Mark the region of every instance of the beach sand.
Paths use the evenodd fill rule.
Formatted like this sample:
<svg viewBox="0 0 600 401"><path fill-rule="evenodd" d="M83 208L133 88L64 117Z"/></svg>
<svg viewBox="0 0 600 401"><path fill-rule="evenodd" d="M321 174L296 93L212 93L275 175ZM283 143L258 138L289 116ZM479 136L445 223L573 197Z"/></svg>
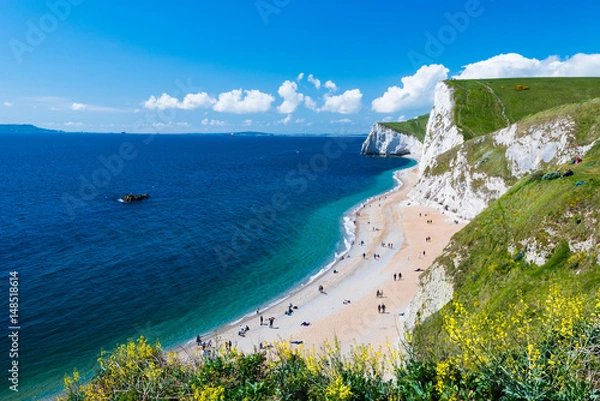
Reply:
<svg viewBox="0 0 600 401"><path fill-rule="evenodd" d="M418 278L429 265L438 257L453 235L463 227L467 222L454 223L454 218L433 208L411 203L406 199L408 194L418 180L420 171L416 168L396 172L402 184L399 189L371 200L355 213L356 239L349 252L328 271L312 282L294 292L283 301L235 324L223 327L211 334L202 336L203 341L212 340L213 345L229 341L242 352L252 352L262 344L278 341L302 341L306 347L319 349L326 340L331 341L335 338L339 341L342 352L347 352L354 344L369 344L375 348L397 342L402 333L403 315L416 292ZM193 355L197 349L195 342L182 350L182 356ZM290 303L298 308L290 315L285 315ZM240 328L247 326L251 329L242 336L238 334ZM385 313L380 313L377 307L385 304ZM269 317L275 317L273 327L269 327ZM376 296L378 290L383 290L383 297ZM309 322L310 326L302 326L301 322ZM394 274L403 276L394 281ZM379 254L381 258L375 259L373 254ZM265 323L260 326L260 315ZM321 285L324 292L318 291Z"/></svg>

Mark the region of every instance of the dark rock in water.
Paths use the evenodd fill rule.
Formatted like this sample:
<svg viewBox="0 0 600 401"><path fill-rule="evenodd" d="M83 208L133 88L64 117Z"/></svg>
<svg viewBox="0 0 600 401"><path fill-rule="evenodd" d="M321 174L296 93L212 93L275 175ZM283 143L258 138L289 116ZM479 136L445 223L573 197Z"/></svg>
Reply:
<svg viewBox="0 0 600 401"><path fill-rule="evenodd" d="M123 196L120 200L125 203L130 203L134 202L141 201L150 197L148 194L130 194Z"/></svg>

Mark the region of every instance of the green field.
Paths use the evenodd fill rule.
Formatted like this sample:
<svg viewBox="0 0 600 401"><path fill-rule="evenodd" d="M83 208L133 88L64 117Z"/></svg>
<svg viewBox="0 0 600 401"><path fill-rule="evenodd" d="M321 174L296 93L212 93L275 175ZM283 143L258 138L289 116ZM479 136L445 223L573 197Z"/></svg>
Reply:
<svg viewBox="0 0 600 401"><path fill-rule="evenodd" d="M397 132L405 134L411 134L418 138L422 142L424 141L426 130L427 123L429 118L429 114L426 114L407 121L397 122L380 122L380 124Z"/></svg>
<svg viewBox="0 0 600 401"><path fill-rule="evenodd" d="M455 117L457 125L462 131L465 139L469 139L490 133L529 116L561 105L581 102L595 98L600 97L600 78L512 78L510 79L471 80L448 80L448 84L455 89L454 97L456 102ZM516 85L527 86L527 90L515 90Z"/></svg>

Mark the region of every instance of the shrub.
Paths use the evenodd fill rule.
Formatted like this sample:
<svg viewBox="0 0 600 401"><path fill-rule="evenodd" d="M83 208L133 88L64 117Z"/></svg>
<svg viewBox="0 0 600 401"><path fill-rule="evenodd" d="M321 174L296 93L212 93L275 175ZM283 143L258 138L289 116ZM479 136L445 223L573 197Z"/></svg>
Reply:
<svg viewBox="0 0 600 401"><path fill-rule="evenodd" d="M561 176L560 172L551 172L544 174L541 178L541 180L553 180L561 177Z"/></svg>

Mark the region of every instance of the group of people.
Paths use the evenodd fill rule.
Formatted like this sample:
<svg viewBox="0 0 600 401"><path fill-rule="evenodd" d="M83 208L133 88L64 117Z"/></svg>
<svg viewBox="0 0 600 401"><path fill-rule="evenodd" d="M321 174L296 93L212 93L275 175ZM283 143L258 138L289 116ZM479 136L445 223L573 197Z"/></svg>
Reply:
<svg viewBox="0 0 600 401"><path fill-rule="evenodd" d="M381 313L385 313L386 309L386 308L385 304L379 304L378 307L378 312Z"/></svg>
<svg viewBox="0 0 600 401"><path fill-rule="evenodd" d="M376 295L377 298L382 298L383 296L383 290L377 290Z"/></svg>
<svg viewBox="0 0 600 401"><path fill-rule="evenodd" d="M269 324L269 328L273 328L273 324L275 319L274 317L270 317L269 319L268 317ZM261 327L264 323L264 319L262 315L261 314L259 318L260 322ZM287 312L286 313L287 315Z"/></svg>
<svg viewBox="0 0 600 401"><path fill-rule="evenodd" d="M431 242L431 237L429 236L427 236L425 240L427 241L425 242Z"/></svg>
<svg viewBox="0 0 600 401"><path fill-rule="evenodd" d="M197 346L202 348L203 351L212 347L212 340L210 340L207 342L202 340L200 335L197 335L196 340Z"/></svg>
<svg viewBox="0 0 600 401"><path fill-rule="evenodd" d="M394 281L396 281L402 279L402 273L394 273L393 278L394 276Z"/></svg>
<svg viewBox="0 0 600 401"><path fill-rule="evenodd" d="M238 335L244 337L245 337L246 331L247 333L250 329L248 325L244 326L240 325L240 330L239 328Z"/></svg>
<svg viewBox="0 0 600 401"><path fill-rule="evenodd" d="M393 243L387 243L387 244L384 242L382 242L382 247L386 247L392 249L393 249Z"/></svg>

